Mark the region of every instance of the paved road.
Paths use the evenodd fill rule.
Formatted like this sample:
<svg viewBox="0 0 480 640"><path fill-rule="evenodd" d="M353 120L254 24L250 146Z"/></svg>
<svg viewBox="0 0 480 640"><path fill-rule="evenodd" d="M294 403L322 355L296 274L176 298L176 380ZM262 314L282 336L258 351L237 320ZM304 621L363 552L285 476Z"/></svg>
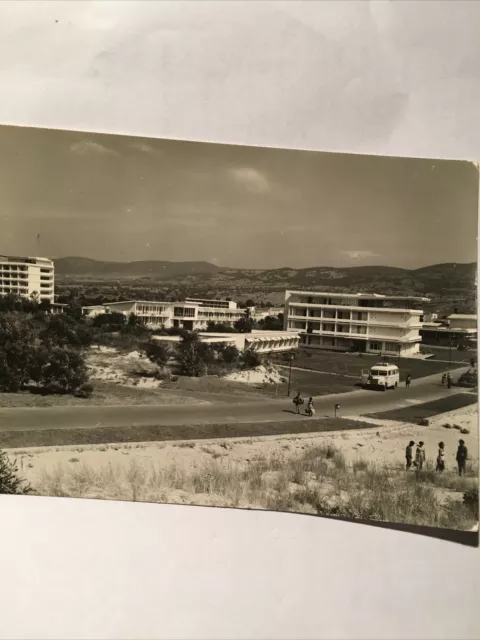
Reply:
<svg viewBox="0 0 480 640"><path fill-rule="evenodd" d="M114 427L204 424L259 422L274 422L292 420L294 407L291 398L281 398L239 402L234 402L230 404L157 406L99 406L40 408L0 409L0 430L7 431L27 429L43 430L48 429L88 428L98 426L109 426ZM414 381L408 391L404 386L387 392L361 390L340 394L319 397L315 399L316 417L333 416L335 403L340 403L339 415L362 415L380 412L434 400L450 394L458 393L459 389L446 389L440 385L440 375L437 374ZM455 377L467 369L465 367L452 372Z"/></svg>

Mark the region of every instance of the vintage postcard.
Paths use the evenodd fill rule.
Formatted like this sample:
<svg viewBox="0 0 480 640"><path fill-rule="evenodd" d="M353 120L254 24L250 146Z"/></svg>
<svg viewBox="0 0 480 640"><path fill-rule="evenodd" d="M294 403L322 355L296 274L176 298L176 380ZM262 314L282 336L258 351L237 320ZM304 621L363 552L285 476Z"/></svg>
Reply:
<svg viewBox="0 0 480 640"><path fill-rule="evenodd" d="M4 126L0 130L0 493L27 494L259 509L472 531L478 524L477 267L478 166L471 162L357 155L249 147Z"/></svg>

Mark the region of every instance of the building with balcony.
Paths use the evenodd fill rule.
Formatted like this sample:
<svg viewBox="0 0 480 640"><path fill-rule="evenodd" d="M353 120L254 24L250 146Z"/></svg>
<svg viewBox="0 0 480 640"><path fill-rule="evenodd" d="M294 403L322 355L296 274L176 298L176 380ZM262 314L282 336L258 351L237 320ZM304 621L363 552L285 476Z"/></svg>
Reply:
<svg viewBox="0 0 480 640"><path fill-rule="evenodd" d="M421 340L420 331L422 325L423 303L429 302L429 298L405 296L391 296L376 294L355 294L323 292L295 291L287 290L285 294L284 327L286 331L297 331L300 335L302 345L308 347L402 356L410 356L418 353Z"/></svg>
<svg viewBox="0 0 480 640"><path fill-rule="evenodd" d="M12 294L27 298L34 296L41 302L46 301L53 303L54 299L54 262L44 257L30 257L0 256L0 296Z"/></svg>
<svg viewBox="0 0 480 640"><path fill-rule="evenodd" d="M92 317L101 313L115 312L124 314L128 316L134 314L148 327L153 329L162 327L167 328L179 328L187 330L203 330L207 328L208 322L222 323L231 326L238 320L245 316L245 311L237 308L236 303L231 301L188 299L186 301L180 302L152 301L136 301L114 302L108 304L83 307L82 312L86 315Z"/></svg>

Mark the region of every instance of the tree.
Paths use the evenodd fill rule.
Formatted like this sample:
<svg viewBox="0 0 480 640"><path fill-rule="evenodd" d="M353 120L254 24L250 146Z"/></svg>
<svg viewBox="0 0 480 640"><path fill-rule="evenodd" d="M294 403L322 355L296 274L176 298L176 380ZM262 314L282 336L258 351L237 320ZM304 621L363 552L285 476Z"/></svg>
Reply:
<svg viewBox="0 0 480 640"><path fill-rule="evenodd" d="M77 321L72 317L67 315L49 315L45 327L39 336L45 344L61 345L68 345L74 347L83 348L91 345L93 336L90 327L83 322Z"/></svg>
<svg viewBox="0 0 480 640"><path fill-rule="evenodd" d="M55 346L50 348L42 347L37 350L34 364L32 368L31 377L41 388L50 393L74 393L83 387L88 382L88 375L83 355L80 351L68 346Z"/></svg>
<svg viewBox="0 0 480 640"><path fill-rule="evenodd" d="M242 355L241 359L242 361L242 365L246 368L255 368L261 364L261 359L259 355L256 350L252 347L245 350Z"/></svg>
<svg viewBox="0 0 480 640"><path fill-rule="evenodd" d="M184 334L178 349L178 360L180 364L182 374L187 376L196 377L204 376L207 371L208 364L215 360L214 352L210 345L201 342L197 333L192 332Z"/></svg>
<svg viewBox="0 0 480 640"><path fill-rule="evenodd" d="M236 330L231 326L227 324L223 323L219 323L212 321L207 321L207 332L222 333L236 333Z"/></svg>
<svg viewBox="0 0 480 640"><path fill-rule="evenodd" d="M284 315L280 314L277 316L268 316L258 322L258 326L263 330L268 331L279 331L283 330L283 323Z"/></svg>
<svg viewBox="0 0 480 640"><path fill-rule="evenodd" d="M37 339L35 328L30 317L19 313L7 313L0 316L0 391L17 392L31 381L31 371L35 358Z"/></svg>
<svg viewBox="0 0 480 640"><path fill-rule="evenodd" d="M166 366L171 356L171 352L168 347L157 340L151 339L145 346L145 353L148 359L155 364L159 366Z"/></svg>
<svg viewBox="0 0 480 640"><path fill-rule="evenodd" d="M240 353L236 346L232 345L226 345L221 352L221 357L225 363L231 365L235 364L239 361Z"/></svg>
<svg viewBox="0 0 480 640"><path fill-rule="evenodd" d="M102 313L94 317L92 323L95 328L99 328L105 331L111 331L109 332L119 331L124 328L127 322L127 318L124 314L117 312L108 312L106 313Z"/></svg>
<svg viewBox="0 0 480 640"><path fill-rule="evenodd" d="M255 303L256 302L252 299L247 299L245 303L245 306L248 307L252 307L256 306Z"/></svg>
<svg viewBox="0 0 480 640"><path fill-rule="evenodd" d="M29 494L33 492L33 490L30 485L25 482L18 474L18 469L16 461L11 461L5 452L0 450L0 494L7 494L14 495Z"/></svg>
<svg viewBox="0 0 480 640"><path fill-rule="evenodd" d="M245 317L239 319L234 323L234 327L238 333L251 333L254 326L254 322L250 317L245 316Z"/></svg>

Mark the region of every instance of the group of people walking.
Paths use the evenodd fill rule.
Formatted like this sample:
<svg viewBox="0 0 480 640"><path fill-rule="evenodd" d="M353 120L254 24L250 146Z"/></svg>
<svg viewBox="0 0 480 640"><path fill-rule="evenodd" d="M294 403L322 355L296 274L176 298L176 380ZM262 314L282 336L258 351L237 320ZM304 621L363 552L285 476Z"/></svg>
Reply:
<svg viewBox="0 0 480 640"><path fill-rule="evenodd" d="M304 403L304 400L301 395L299 391L295 397L294 396L293 402L296 408L296 413L299 414L301 413L300 408ZM309 397L305 411L305 414L312 418L315 414L315 410L312 397Z"/></svg>
<svg viewBox="0 0 480 640"><path fill-rule="evenodd" d="M426 459L426 455L423 441L418 442L414 457L413 450L415 445L415 441L410 441L406 448L406 469L408 470L413 466L418 470L422 470ZM466 469L466 464L468 457L468 450L463 439L460 438L456 456L456 460L458 467L458 472L460 476L465 475ZM445 469L445 442L439 442L436 462L436 471L441 474Z"/></svg>
<svg viewBox="0 0 480 640"><path fill-rule="evenodd" d="M441 380L442 386L448 385L446 386L450 389L452 386L452 377L450 372L446 373L444 373Z"/></svg>

